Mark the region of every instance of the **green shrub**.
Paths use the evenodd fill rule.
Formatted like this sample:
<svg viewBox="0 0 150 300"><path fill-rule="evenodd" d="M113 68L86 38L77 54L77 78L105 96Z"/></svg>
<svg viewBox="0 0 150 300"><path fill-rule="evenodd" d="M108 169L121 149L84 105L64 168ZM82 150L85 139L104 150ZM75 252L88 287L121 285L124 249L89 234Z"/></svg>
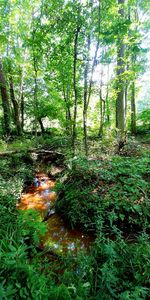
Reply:
<svg viewBox="0 0 150 300"><path fill-rule="evenodd" d="M73 227L79 225L85 229L92 230L102 230L99 226L100 222L105 232L109 231L110 233L116 227L124 233L137 232L144 230L149 230L149 224L150 218L149 214L150 204L148 200L148 195L149 185L143 173L148 172L148 158L133 159L116 157L108 161L97 161L95 162L83 160L79 160L73 161L73 165L69 172L66 182L62 185L58 186L58 190L60 193L57 205L57 209L70 224Z"/></svg>
<svg viewBox="0 0 150 300"><path fill-rule="evenodd" d="M93 270L96 270L95 274L96 278L95 279L97 283L96 288L96 299L148 299L150 288L149 260L150 254L150 248L148 238L149 237L145 235L141 235L135 244L129 243L120 238L116 240L105 239L101 240L97 239L97 253L95 250L95 262L93 266Z"/></svg>

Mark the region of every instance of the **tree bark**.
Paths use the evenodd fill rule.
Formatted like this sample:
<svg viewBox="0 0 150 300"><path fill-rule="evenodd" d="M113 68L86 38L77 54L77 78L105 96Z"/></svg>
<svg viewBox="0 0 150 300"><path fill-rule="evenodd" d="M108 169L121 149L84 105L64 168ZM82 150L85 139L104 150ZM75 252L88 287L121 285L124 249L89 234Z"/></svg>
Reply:
<svg viewBox="0 0 150 300"><path fill-rule="evenodd" d="M10 108L8 96L6 85L6 83L3 71L2 63L0 60L0 86L2 101L3 110L4 120L4 133L8 136L9 136L11 131L10 128Z"/></svg>
<svg viewBox="0 0 150 300"><path fill-rule="evenodd" d="M24 96L23 87L23 83L21 83L21 92L20 97L21 95L20 99L21 97L20 101L21 99L20 103L21 115L21 125L22 131L23 133L24 127L24 107L25 109L24 104Z"/></svg>
<svg viewBox="0 0 150 300"><path fill-rule="evenodd" d="M33 61L34 77L34 93L33 97L34 101L34 122L35 136L37 136L38 117L38 99L37 95L38 91L37 72L37 55L35 47L35 41L36 31L34 19L34 11L32 7L32 57Z"/></svg>
<svg viewBox="0 0 150 300"><path fill-rule="evenodd" d="M126 80L125 85L125 125L126 123L127 116L127 112L128 98L128 80Z"/></svg>
<svg viewBox="0 0 150 300"><path fill-rule="evenodd" d="M38 118L38 119L41 129L42 134L46 133L45 132L44 126L41 118Z"/></svg>
<svg viewBox="0 0 150 300"><path fill-rule="evenodd" d="M131 134L136 135L136 113L135 96L135 87L136 73L134 73L134 77L131 85ZM137 57L135 52L134 54L134 50L131 55L131 59L132 67L133 69L136 63L136 61ZM137 7L136 7L134 12L135 14L135 21L138 22L138 16Z"/></svg>
<svg viewBox="0 0 150 300"><path fill-rule="evenodd" d="M97 61L97 56L99 48L100 41L99 37L100 31L100 0L99 0L98 17L98 35L96 47L93 61L91 71L91 75L89 81L89 88L88 85L88 79L89 61L89 54L91 41L90 38L90 34L88 38L87 49L88 49L87 62L85 67L84 78L84 101L83 116L83 120L84 138L84 145L86 157L88 155L87 136L87 113L90 100L92 91L93 81L93 76L95 68ZM93 4L93 1L91 1L91 4Z"/></svg>
<svg viewBox="0 0 150 300"><path fill-rule="evenodd" d="M77 70L77 54L78 38L80 30L80 28L78 25L77 28L75 32L74 45L74 65L73 70L74 68L73 77L73 81L74 97L74 109L73 124L72 141L73 155L75 152L75 148L76 132L76 127L77 111L77 101L78 97L77 88L77 80L76 76Z"/></svg>
<svg viewBox="0 0 150 300"><path fill-rule="evenodd" d="M87 52L85 68L84 73L84 99L83 116L83 121L84 137L84 145L86 157L88 155L87 138L87 107L88 109L87 104L88 88L88 79L89 63L89 56L91 41L90 35L89 34L87 41Z"/></svg>
<svg viewBox="0 0 150 300"><path fill-rule="evenodd" d="M34 50L33 51L33 58L34 74L34 109L35 125L35 136L37 136L37 132L38 118L38 104L37 93L38 89L37 76L37 71L36 60Z"/></svg>
<svg viewBox="0 0 150 300"><path fill-rule="evenodd" d="M122 76L124 72L124 58L125 46L123 41L123 37L121 35L118 40L117 59L117 89L116 108L116 128L120 130L121 135L124 131L125 127L125 116L124 97L124 83L123 76ZM119 9L118 13L121 18L124 18L124 9L121 7L119 7ZM125 0L118 0L118 4L120 5L124 4Z"/></svg>
<svg viewBox="0 0 150 300"><path fill-rule="evenodd" d="M106 105L106 112L107 122L109 125L110 121L110 115L109 100L109 64L108 64L107 79L106 95L105 101Z"/></svg>
<svg viewBox="0 0 150 300"><path fill-rule="evenodd" d="M129 86L129 82L128 77L125 82L125 126L127 122L127 112L128 106L127 108L128 104L128 94ZM130 6L128 6L128 21L131 22L130 10ZM129 68L129 61L127 61L126 70L128 74ZM131 35L130 28L128 31L128 39L130 39ZM126 46L128 52L130 53L130 46Z"/></svg>
<svg viewBox="0 0 150 300"><path fill-rule="evenodd" d="M97 61L97 56L99 48L100 42L100 37L99 39L100 31L100 25L101 11L100 0L99 0L98 21L98 36L95 52L93 62L91 71L91 75L89 83L88 95L87 102L87 110L88 108L91 96L92 89L93 83L93 76L95 68Z"/></svg>
<svg viewBox="0 0 150 300"><path fill-rule="evenodd" d="M135 83L133 80L131 88L131 134L136 135L136 112L135 97Z"/></svg>
<svg viewBox="0 0 150 300"><path fill-rule="evenodd" d="M71 127L72 120L70 108L70 105L68 101L69 96L68 95L68 89L66 93L64 83L63 85L63 92L65 104L66 114L66 131L68 134L72 134L72 125Z"/></svg>
<svg viewBox="0 0 150 300"><path fill-rule="evenodd" d="M22 134L22 130L21 126L20 117L19 106L17 101L15 97L13 82L12 74L11 76L10 74L9 79L10 93L10 97L13 105L14 111L14 120L16 128L17 135L20 136Z"/></svg>
<svg viewBox="0 0 150 300"><path fill-rule="evenodd" d="M100 116L100 121L99 132L98 136L102 138L103 134L104 117L105 105L105 101L104 101L102 96L102 92L103 80L102 82L103 74L103 70L102 68L101 75L100 85L99 94L99 100Z"/></svg>

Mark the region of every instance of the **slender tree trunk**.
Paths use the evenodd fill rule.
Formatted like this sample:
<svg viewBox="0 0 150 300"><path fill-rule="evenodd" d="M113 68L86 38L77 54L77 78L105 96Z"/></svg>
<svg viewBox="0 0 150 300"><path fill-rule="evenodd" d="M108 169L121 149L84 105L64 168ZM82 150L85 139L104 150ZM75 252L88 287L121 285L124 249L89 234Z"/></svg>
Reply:
<svg viewBox="0 0 150 300"><path fill-rule="evenodd" d="M107 79L106 95L105 101L106 105L106 114L108 125L110 122L110 115L109 100L109 64L108 64Z"/></svg>
<svg viewBox="0 0 150 300"><path fill-rule="evenodd" d="M117 92L116 109L116 128L117 128L122 132L124 131L125 127L125 118L124 101L124 82L122 78L121 77L124 71L124 68L122 67L123 63L122 61L124 56L124 45L121 45L121 46L118 51L118 59L117 66L119 69L119 71L117 71L118 81L117 88Z"/></svg>
<svg viewBox="0 0 150 300"><path fill-rule="evenodd" d="M45 132L44 126L41 118L38 118L38 121L40 125L42 134L46 133Z"/></svg>
<svg viewBox="0 0 150 300"><path fill-rule="evenodd" d="M103 129L104 115L103 100L104 102L102 95L102 91L103 81L102 82L103 75L103 69L102 67L101 74L100 86L99 93L99 100L100 116L100 121L99 132L98 136L101 137L103 136Z"/></svg>
<svg viewBox="0 0 150 300"><path fill-rule="evenodd" d="M131 88L131 134L136 135L136 112L135 97L135 83L133 80Z"/></svg>
<svg viewBox="0 0 150 300"><path fill-rule="evenodd" d="M20 117L19 106L17 101L15 97L13 82L13 79L11 75L10 74L9 79L10 93L10 97L13 105L14 111L14 120L16 128L17 135L20 136L22 134L22 130L21 126Z"/></svg>
<svg viewBox="0 0 150 300"><path fill-rule="evenodd" d="M109 101L109 97L108 99L109 95L108 86L107 84L106 98L105 102L106 104L106 115L108 125L110 122L110 114Z"/></svg>
<svg viewBox="0 0 150 300"><path fill-rule="evenodd" d="M127 115L127 111L128 97L128 80L126 80L125 87L125 125L126 123Z"/></svg>
<svg viewBox="0 0 150 300"><path fill-rule="evenodd" d="M117 90L116 109L116 128L120 130L121 135L124 131L125 127L125 117L124 98L124 81L122 77L122 76L124 72L124 56L125 48L123 40L123 37L122 37L118 39L117 59ZM121 18L124 18L124 9L121 7L120 7L118 12ZM124 4L125 0L118 0L118 4Z"/></svg>
<svg viewBox="0 0 150 300"><path fill-rule="evenodd" d="M34 124L35 136L37 136L38 117L38 99L37 95L38 91L37 72L37 55L35 47L35 40L36 30L34 20L34 12L35 14L33 7L32 10L32 57L33 61L34 77L34 94L33 98L34 102Z"/></svg>
<svg viewBox="0 0 150 300"><path fill-rule="evenodd" d="M88 155L87 136L87 113L90 100L92 91L93 81L93 76L95 68L97 61L97 56L99 48L100 41L99 37L100 31L100 0L99 0L98 19L98 37L95 52L92 66L91 71L91 75L89 81L89 88L88 85L88 79L89 61L89 53L91 41L90 38L90 34L88 38L88 42L87 46L88 50L87 62L85 67L84 78L84 101L83 116L83 120L84 138L84 145L86 157ZM91 1L91 4L93 4L93 1Z"/></svg>
<svg viewBox="0 0 150 300"><path fill-rule="evenodd" d="M38 104L37 93L38 89L37 76L37 68L36 64L37 66L35 55L35 53L33 53L33 58L34 74L34 109L35 125L35 136L37 136L37 132L38 120Z"/></svg>
<svg viewBox="0 0 150 300"><path fill-rule="evenodd" d="M68 101L69 96L68 95L68 90L66 93L64 83L63 85L63 92L65 104L66 114L66 131L68 134L72 134L72 125L71 127L72 120L70 108L70 105Z"/></svg>
<svg viewBox="0 0 150 300"><path fill-rule="evenodd" d="M73 124L72 141L73 154L75 153L75 149L76 133L76 127L77 111L77 101L78 97L77 86L77 54L78 38L80 30L80 27L78 26L75 33L74 44L74 64L73 81L74 97L74 107Z"/></svg>
<svg viewBox="0 0 150 300"><path fill-rule="evenodd" d="M100 25L101 11L100 0L99 0L98 21L98 37L95 51L92 67L91 72L91 76L89 82L88 96L87 99L87 110L88 108L91 96L92 89L93 83L93 76L95 68L97 61L97 56L99 48L100 42L100 37L99 39L100 31Z"/></svg>
<svg viewBox="0 0 150 300"><path fill-rule="evenodd" d="M71 125L72 121L72 117L70 107L70 99L69 86L67 86L66 98L67 102L66 101L67 112L67 116L70 123ZM71 127L71 134L72 132L72 125Z"/></svg>
<svg viewBox="0 0 150 300"><path fill-rule="evenodd" d="M24 89L23 82L23 78L21 79L20 94L20 105L21 119L21 123L22 133L24 129L24 107L25 109L24 104Z"/></svg>
<svg viewBox="0 0 150 300"><path fill-rule="evenodd" d="M131 89L131 134L136 135L136 113L135 96L135 88L136 72L134 75L134 78L132 82ZM134 67L136 63L136 53L133 52L131 55L131 60L132 66L134 69ZM135 13L135 18L136 24L139 20L138 17L138 13L137 8L136 6L134 13Z"/></svg>
<svg viewBox="0 0 150 300"><path fill-rule="evenodd" d="M10 129L10 108L8 96L6 85L5 79L3 71L2 63L0 60L0 88L1 92L2 102L4 117L4 132L7 136L9 135L11 130Z"/></svg>
<svg viewBox="0 0 150 300"><path fill-rule="evenodd" d="M99 98L100 102L100 123L98 136L101 138L102 138L103 134L103 100L101 94L101 89L100 91L100 100Z"/></svg>
<svg viewBox="0 0 150 300"><path fill-rule="evenodd" d="M104 126L105 114L105 101L102 97L101 95L100 98L101 96L100 101L100 120L99 135L98 135L101 139L103 136L103 130Z"/></svg>
<svg viewBox="0 0 150 300"><path fill-rule="evenodd" d="M128 101L128 94L129 86L129 82L128 77L125 82L125 126L127 122L127 117ZM131 22L130 10L130 6L128 6L128 21ZM128 74L129 66L129 61L127 61L126 70ZM128 31L128 39L130 39L131 35L130 28ZM126 46L127 48L127 50L130 54L130 46Z"/></svg>
<svg viewBox="0 0 150 300"><path fill-rule="evenodd" d="M89 64L89 55L91 42L90 35L88 36L87 45L87 52L85 68L84 73L84 99L83 116L83 121L84 137L84 145L86 157L88 155L87 138L87 108L88 110L87 104L88 88L88 80Z"/></svg>

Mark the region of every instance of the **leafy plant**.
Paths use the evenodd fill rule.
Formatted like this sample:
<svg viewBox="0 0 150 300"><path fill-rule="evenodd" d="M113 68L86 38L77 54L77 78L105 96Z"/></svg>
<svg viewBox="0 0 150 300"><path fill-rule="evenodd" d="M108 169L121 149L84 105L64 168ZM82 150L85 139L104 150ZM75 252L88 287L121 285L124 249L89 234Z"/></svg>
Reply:
<svg viewBox="0 0 150 300"><path fill-rule="evenodd" d="M149 185L142 171L149 167L147 158L140 158L137 160L128 158L124 159L120 157L116 157L108 161L98 161L94 162L84 160L86 159L73 160L72 165L65 183L57 189L61 191L57 205L57 209L70 223L74 227L80 224L81 227L88 230L99 230L99 219L104 225L104 231L112 232L115 226L125 234L129 234L131 232L138 232L144 230L149 230L149 212L148 189Z"/></svg>

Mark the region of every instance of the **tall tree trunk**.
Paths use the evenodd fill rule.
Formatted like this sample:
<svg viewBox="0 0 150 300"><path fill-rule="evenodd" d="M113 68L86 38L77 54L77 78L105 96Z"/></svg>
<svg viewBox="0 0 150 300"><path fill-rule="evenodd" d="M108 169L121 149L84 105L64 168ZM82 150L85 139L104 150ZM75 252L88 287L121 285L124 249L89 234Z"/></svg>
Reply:
<svg viewBox="0 0 150 300"><path fill-rule="evenodd" d="M37 94L38 90L37 75L37 64L35 54L33 49L33 59L34 75L34 113L35 121L34 119L35 132L35 136L37 136L37 132L38 120L38 103Z"/></svg>
<svg viewBox="0 0 150 300"><path fill-rule="evenodd" d="M1 92L2 102L4 117L4 132L7 136L9 135L11 130L10 129L10 108L8 96L6 85L5 79L3 71L2 63L0 60L0 88Z"/></svg>
<svg viewBox="0 0 150 300"><path fill-rule="evenodd" d="M135 83L133 80L131 88L131 134L136 135L136 113L135 98Z"/></svg>
<svg viewBox="0 0 150 300"><path fill-rule="evenodd" d="M70 94L69 90L70 90L69 86L67 86L66 98L67 102L66 101L67 114L67 118L70 124L69 128L70 126L70 129L72 135L72 117L70 107Z"/></svg>
<svg viewBox="0 0 150 300"><path fill-rule="evenodd" d="M99 93L99 100L100 116L100 121L99 132L98 136L101 137L103 136L103 131L104 115L104 101L102 96L102 92L103 80L102 82L103 74L103 69L102 67L101 74L100 86Z"/></svg>
<svg viewBox="0 0 150 300"><path fill-rule="evenodd" d="M107 121L108 125L110 122L110 115L109 100L109 63L108 65L107 76L107 80L106 95L105 101L106 105L106 112Z"/></svg>
<svg viewBox="0 0 150 300"><path fill-rule="evenodd" d="M100 93L100 124L98 136L101 138L103 137L103 129L104 125L105 113L105 101L102 97L101 90Z"/></svg>
<svg viewBox="0 0 150 300"><path fill-rule="evenodd" d="M74 62L73 71L74 69L73 76L73 81L74 97L74 107L73 124L72 141L73 155L75 152L75 148L76 132L76 127L77 111L77 101L78 97L77 88L77 54L78 38L80 30L80 28L78 25L77 28L75 32L74 45Z"/></svg>
<svg viewBox="0 0 150 300"><path fill-rule="evenodd" d="M90 100L92 91L93 81L93 77L95 68L97 61L97 56L99 48L100 41L99 37L100 31L100 0L99 0L98 15L98 35L96 47L93 61L92 65L90 78L89 81L89 88L88 85L88 79L89 61L89 53L88 54L87 58L87 62L85 67L84 78L84 101L83 116L83 120L84 138L84 145L86 157L88 155L87 136L87 113ZM87 48L88 48L88 52L89 52L91 43L90 36L89 34ZM91 1L91 6L93 5L93 1Z"/></svg>
<svg viewBox="0 0 150 300"><path fill-rule="evenodd" d="M123 41L123 37L121 36L122 37L118 39L117 59L117 89L116 108L116 128L120 130L121 135L124 131L125 127L125 116L124 97L124 83L123 76L122 76L124 72L124 58L125 46ZM124 8L120 7L119 8L118 14L119 14L121 18L124 18ZM118 4L122 6L125 2L125 0L118 0Z"/></svg>
<svg viewBox="0 0 150 300"><path fill-rule="evenodd" d="M38 103L37 94L38 88L37 79L37 75L36 60L34 56L34 106L35 122L35 136L37 136L37 131L38 115Z"/></svg>
<svg viewBox="0 0 150 300"><path fill-rule="evenodd" d="M125 125L126 123L127 117L127 113L128 99L128 80L126 80L125 85Z"/></svg>
<svg viewBox="0 0 150 300"><path fill-rule="evenodd" d="M83 121L84 137L84 145L86 157L88 155L87 138L87 107L88 109L87 104L88 88L88 79L89 63L89 55L91 42L90 35L88 36L87 45L87 50L86 61L84 73L84 99L83 116Z"/></svg>
<svg viewBox="0 0 150 300"><path fill-rule="evenodd" d="M127 117L128 101L128 97L129 83L129 79L127 78L125 82L125 126L127 122ZM128 6L128 21L130 24L131 20L130 11L130 6ZM126 70L128 75L129 67L129 61L127 61ZM128 31L128 39L130 39L131 35L130 28ZM128 46L126 46L128 52L130 53L130 45Z"/></svg>
<svg viewBox="0 0 150 300"><path fill-rule="evenodd" d="M101 96L102 92L100 88L100 96L99 94L100 100L99 98L100 104L100 123L98 136L101 138L102 138L103 134L103 103L102 94Z"/></svg>
<svg viewBox="0 0 150 300"><path fill-rule="evenodd" d="M35 14L33 7L32 8L32 57L33 61L34 77L34 93L33 97L34 103L34 126L35 136L37 136L38 117L38 99L37 95L38 91L37 72L37 55L35 47L35 41L36 31L34 19L35 19L34 13Z"/></svg>
<svg viewBox="0 0 150 300"><path fill-rule="evenodd" d="M44 126L42 120L42 118L38 118L38 121L40 125L42 134L46 133L45 132Z"/></svg>
<svg viewBox="0 0 150 300"><path fill-rule="evenodd" d="M136 135L136 113L135 96L135 87L136 73L134 73L134 78L131 85L131 134ZM134 65L135 67L137 56L136 58L136 53L132 52L131 57L132 68L134 68ZM135 17L135 22L138 23L139 19L138 20L138 15L137 6L136 7L134 11ZM137 5L137 2L136 4Z"/></svg>
<svg viewBox="0 0 150 300"><path fill-rule="evenodd" d="M91 95L93 83L93 77L95 68L97 61L97 56L99 48L100 42L100 37L99 39L100 31L100 25L101 13L101 9L100 0L99 0L98 15L98 35L96 47L94 57L92 66L90 79L89 82L88 96L87 101L87 108L88 108Z"/></svg>
<svg viewBox="0 0 150 300"><path fill-rule="evenodd" d="M19 106L17 101L15 97L13 82L13 79L11 75L10 74L9 79L10 93L10 97L13 105L14 111L14 120L16 128L17 135L20 136L22 134L22 130L21 126L20 117Z"/></svg>
<svg viewBox="0 0 150 300"><path fill-rule="evenodd" d="M72 125L71 127L72 119L71 114L69 101L67 100L69 100L68 91L68 86L67 88L67 92L65 91L65 87L63 83L63 92L65 104L66 114L66 130L67 134L72 134Z"/></svg>
<svg viewBox="0 0 150 300"><path fill-rule="evenodd" d="M24 127L24 107L25 109L24 105L25 107L24 102L24 90L23 81L23 77L21 80L20 95L20 104L21 118L21 128L23 133Z"/></svg>

